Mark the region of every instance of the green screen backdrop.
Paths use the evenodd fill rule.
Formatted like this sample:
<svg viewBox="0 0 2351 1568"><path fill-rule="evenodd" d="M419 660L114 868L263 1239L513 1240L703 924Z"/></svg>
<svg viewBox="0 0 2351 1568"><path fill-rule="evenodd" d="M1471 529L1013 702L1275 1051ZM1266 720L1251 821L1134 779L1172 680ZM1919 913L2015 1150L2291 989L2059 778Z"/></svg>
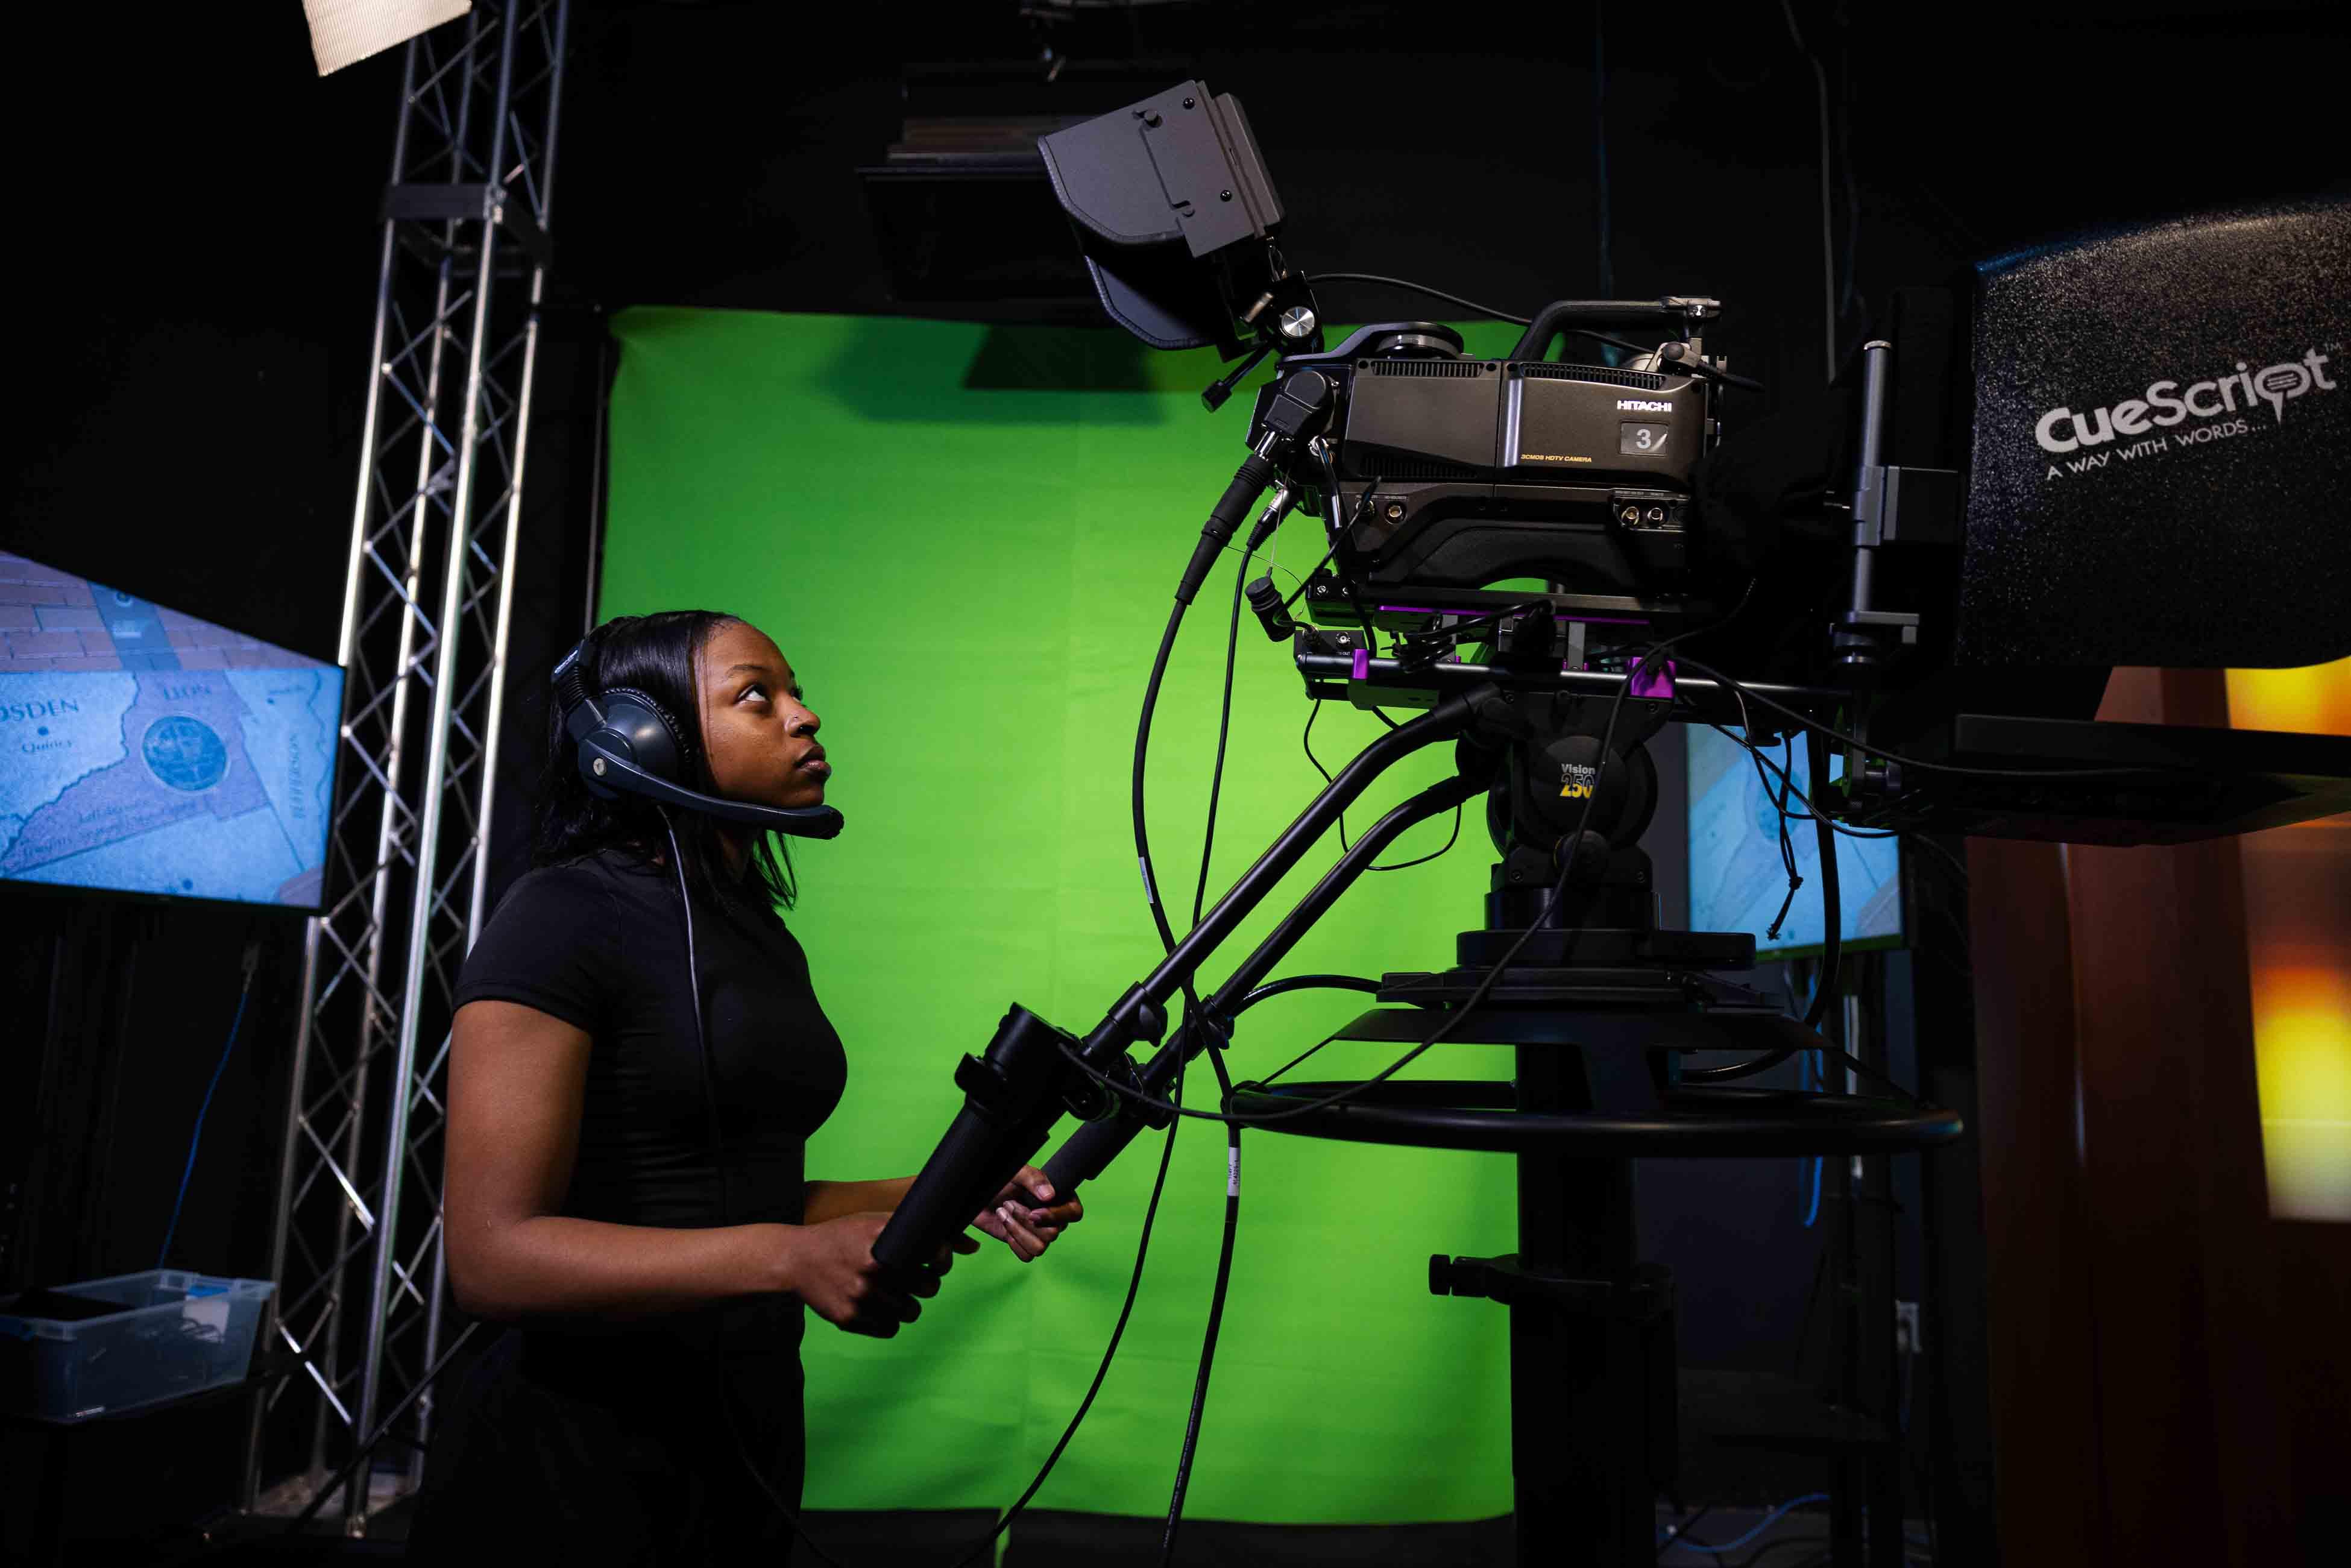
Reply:
<svg viewBox="0 0 2351 1568"><path fill-rule="evenodd" d="M1210 353L1146 354L1113 329L1013 329L901 319L646 308L620 315L602 615L699 606L737 612L773 635L802 679L837 769L828 798L849 821L838 841L794 845L802 896L789 918L851 1060L847 1097L809 1148L812 1178L872 1179L916 1170L960 1104L949 1075L1016 1000L1081 1033L1159 956L1130 839L1127 780L1139 701L1173 589L1207 509L1244 454L1247 397L1212 417L1196 394L1221 369ZM1492 1303L1430 1296L1427 1256L1514 1249L1513 1172L1506 1156L1352 1145L1245 1133L1241 1231L1187 1514L1269 1523L1378 1522L1492 1517L1510 1509L1506 1313ZM1081 1399L1106 1343L1130 1271L1161 1140L1148 1132L1084 1194L1089 1217L1031 1266L990 1241L894 1341L852 1338L811 1318L806 1348L811 1508L1002 1508L1029 1479ZM1221 1128L1183 1124L1133 1321L1099 1400L1036 1505L1144 1516L1165 1510L1213 1281L1227 1173ZM1202 591L1177 643L1156 719L1148 784L1155 858L1172 918L1184 930L1198 867L1236 549ZM1321 786L1299 743L1310 710L1289 657L1243 615L1227 773L1208 883L1211 903ZM1442 967L1479 914L1491 848L1474 810L1451 853L1420 867L1365 878L1276 973ZM1235 1076L1264 1075L1364 1005L1351 992L1280 997L1244 1016L1235 1044ZM1202 977L1219 979L1340 852L1322 845ZM1450 768L1447 747L1400 765L1348 819L1353 831ZM1508 1078L1501 1049L1442 1045L1407 1071L1430 1077ZM1373 716L1326 704L1312 736L1332 768L1377 733ZM1337 1042L1302 1077L1368 1076L1395 1048ZM1316 519L1293 516L1272 553L1293 574L1322 553ZM1448 819L1415 827L1386 856L1407 861L1444 844ZM1213 1109L1214 1080L1199 1063L1186 1098ZM1509 331L1471 329L1473 351L1503 352Z"/></svg>

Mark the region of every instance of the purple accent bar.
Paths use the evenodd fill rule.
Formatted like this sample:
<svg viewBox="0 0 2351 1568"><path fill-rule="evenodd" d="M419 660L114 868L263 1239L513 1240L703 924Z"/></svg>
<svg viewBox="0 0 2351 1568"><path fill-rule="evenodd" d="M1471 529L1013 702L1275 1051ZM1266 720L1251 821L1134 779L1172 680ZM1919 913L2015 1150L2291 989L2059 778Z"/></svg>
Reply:
<svg viewBox="0 0 2351 1568"><path fill-rule="evenodd" d="M1554 616L1556 622L1579 622L1593 624L1650 625L1650 619L1638 617L1612 617L1561 613ZM1380 613L1390 612L1442 615L1453 614L1467 615L1471 612L1462 609L1439 609L1435 607L1384 604L1377 607Z"/></svg>
<svg viewBox="0 0 2351 1568"><path fill-rule="evenodd" d="M1368 676L1369 653L1367 649L1360 648L1353 651L1352 667L1352 678L1358 681L1365 680Z"/></svg>
<svg viewBox="0 0 2351 1568"><path fill-rule="evenodd" d="M1658 698L1670 701L1674 695L1675 664L1668 659L1662 661L1662 670L1654 664L1634 678L1628 695L1636 698Z"/></svg>

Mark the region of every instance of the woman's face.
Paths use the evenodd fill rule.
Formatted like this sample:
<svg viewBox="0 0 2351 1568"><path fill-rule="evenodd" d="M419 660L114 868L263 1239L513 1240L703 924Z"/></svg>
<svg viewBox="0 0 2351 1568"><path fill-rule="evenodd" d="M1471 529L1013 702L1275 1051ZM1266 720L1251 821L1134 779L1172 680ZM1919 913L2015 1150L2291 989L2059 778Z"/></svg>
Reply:
<svg viewBox="0 0 2351 1568"><path fill-rule="evenodd" d="M770 638L747 623L734 622L716 629L704 644L696 660L701 725L716 793L733 800L785 809L821 805L831 768L815 738L820 720L804 703L793 671Z"/></svg>

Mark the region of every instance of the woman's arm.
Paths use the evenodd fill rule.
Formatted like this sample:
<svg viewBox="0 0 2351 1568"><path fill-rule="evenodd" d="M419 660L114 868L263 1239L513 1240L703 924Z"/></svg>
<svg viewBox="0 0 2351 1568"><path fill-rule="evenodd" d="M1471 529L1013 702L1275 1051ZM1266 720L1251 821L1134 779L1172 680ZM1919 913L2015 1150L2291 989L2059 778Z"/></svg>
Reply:
<svg viewBox="0 0 2351 1568"><path fill-rule="evenodd" d="M804 1223L813 1225L845 1215L868 1212L894 1212L914 1180L914 1176L868 1181L809 1181L804 1189Z"/></svg>
<svg viewBox="0 0 2351 1568"><path fill-rule="evenodd" d="M773 1224L679 1230L564 1218L556 1212L569 1184L576 1155L590 1039L584 1030L533 1007L484 999L459 1009L453 1026L444 1179L447 1259L454 1296L469 1313L496 1319L580 1315L628 1318L669 1312L719 1299L793 1290L794 1228Z"/></svg>
<svg viewBox="0 0 2351 1568"><path fill-rule="evenodd" d="M883 1283L870 1248L887 1213L845 1211L821 1223L672 1229L583 1220L557 1214L575 1163L590 1040L585 1030L521 1004L482 999L457 1009L453 1030L444 1183L446 1253L453 1292L463 1310L486 1318L580 1317L622 1320L675 1311L710 1301L763 1293L795 1293L826 1320L851 1331L886 1337L919 1312L916 1303ZM925 1281L915 1293L934 1294L936 1282Z"/></svg>

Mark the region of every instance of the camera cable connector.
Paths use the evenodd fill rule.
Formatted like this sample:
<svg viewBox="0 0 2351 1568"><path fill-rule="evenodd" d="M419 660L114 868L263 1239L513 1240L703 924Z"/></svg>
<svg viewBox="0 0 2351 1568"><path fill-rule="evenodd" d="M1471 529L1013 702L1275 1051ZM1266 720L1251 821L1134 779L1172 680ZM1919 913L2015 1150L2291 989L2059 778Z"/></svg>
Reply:
<svg viewBox="0 0 2351 1568"><path fill-rule="evenodd" d="M1248 600L1270 640L1278 643L1289 641L1297 629L1283 602L1283 595L1268 573L1249 582L1246 591Z"/></svg>
<svg viewBox="0 0 2351 1568"><path fill-rule="evenodd" d="M1230 543L1249 507L1260 493L1280 477L1279 456L1327 416L1333 399L1331 380L1317 371L1301 370L1285 378L1267 398L1250 453L1212 509L1175 595L1178 604L1189 606L1219 553ZM1279 512L1270 514L1278 524Z"/></svg>

